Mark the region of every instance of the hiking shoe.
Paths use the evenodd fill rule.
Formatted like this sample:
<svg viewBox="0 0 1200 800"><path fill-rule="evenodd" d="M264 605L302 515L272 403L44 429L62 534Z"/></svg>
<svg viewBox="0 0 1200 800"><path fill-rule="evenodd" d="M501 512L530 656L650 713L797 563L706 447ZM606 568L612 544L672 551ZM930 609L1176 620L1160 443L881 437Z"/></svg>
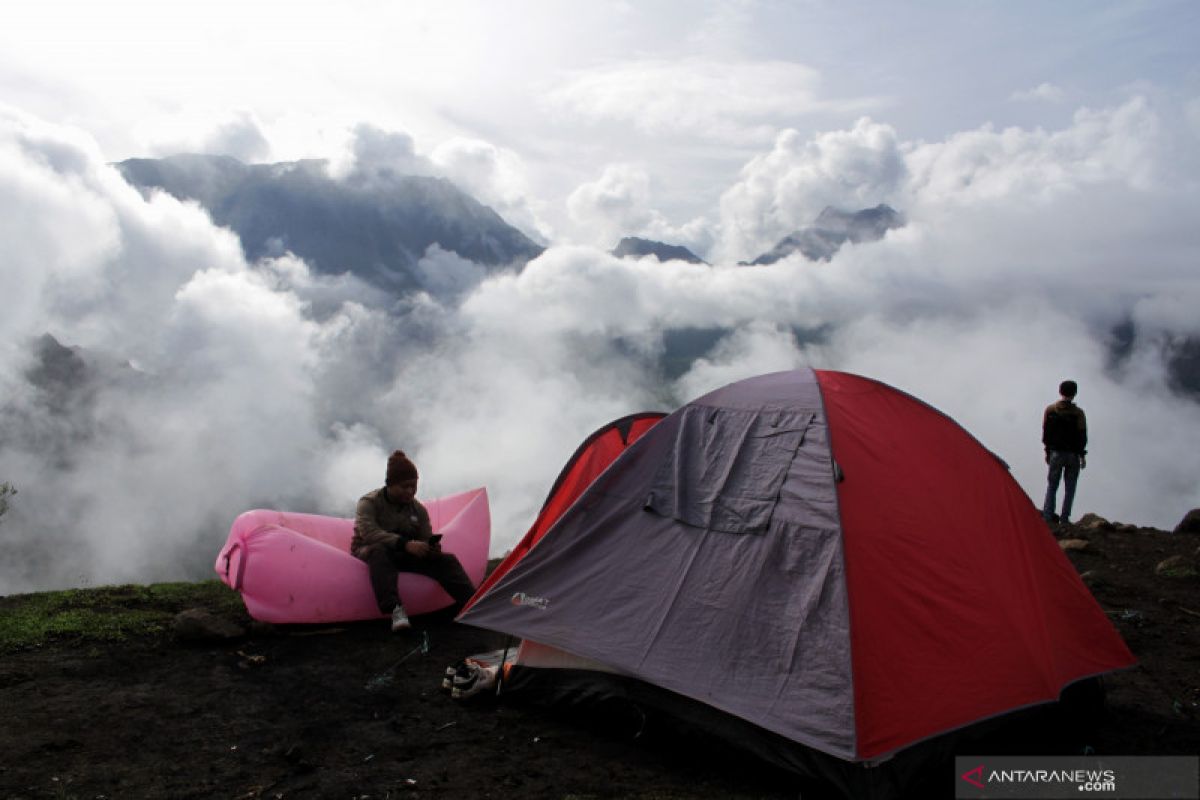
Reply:
<svg viewBox="0 0 1200 800"><path fill-rule="evenodd" d="M442 683L442 689L449 692L456 686L460 685L468 676L472 674L474 667L464 660L459 662L454 666L447 667L444 676Z"/></svg>
<svg viewBox="0 0 1200 800"><path fill-rule="evenodd" d="M411 629L411 623L406 613L401 605L396 605L392 612L391 619L391 632L397 632Z"/></svg>
<svg viewBox="0 0 1200 800"><path fill-rule="evenodd" d="M497 682L499 674L499 666L490 667L472 666L471 671L468 675L455 678L451 695L453 699L463 701L479 696L485 697L492 694Z"/></svg>
<svg viewBox="0 0 1200 800"><path fill-rule="evenodd" d="M477 687L479 682L480 670L471 664L467 669L460 671L453 680L453 685L451 696L455 699L464 699L476 693L479 689Z"/></svg>

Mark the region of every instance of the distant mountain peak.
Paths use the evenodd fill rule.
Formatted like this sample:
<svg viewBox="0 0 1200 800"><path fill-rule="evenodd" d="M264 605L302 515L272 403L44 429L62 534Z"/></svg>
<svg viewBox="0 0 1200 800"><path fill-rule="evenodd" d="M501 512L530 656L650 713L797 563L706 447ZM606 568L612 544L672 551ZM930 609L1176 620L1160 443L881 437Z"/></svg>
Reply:
<svg viewBox="0 0 1200 800"><path fill-rule="evenodd" d="M610 253L619 258L639 258L647 256L653 256L661 262L674 261L679 261L702 264L707 263L685 247L637 237L624 237Z"/></svg>
<svg viewBox="0 0 1200 800"><path fill-rule="evenodd" d="M232 229L239 237L248 259L253 260L290 250L319 272L334 274L348 272L384 289L405 290L425 288L418 263L432 245L492 270L521 265L540 254L543 248L504 221L498 214L443 178L376 170L335 179L328 174L326 161L314 160L249 165L227 156L185 154L159 159L130 159L116 165L128 181L143 191L162 190L178 198L199 202L218 225Z"/></svg>
<svg viewBox="0 0 1200 800"><path fill-rule="evenodd" d="M754 266L771 264L798 252L810 261L829 261L845 242L859 243L878 241L891 229L902 227L905 223L903 216L885 203L875 207L852 212L828 206L819 214L813 225L796 231L783 239L770 250L744 265Z"/></svg>

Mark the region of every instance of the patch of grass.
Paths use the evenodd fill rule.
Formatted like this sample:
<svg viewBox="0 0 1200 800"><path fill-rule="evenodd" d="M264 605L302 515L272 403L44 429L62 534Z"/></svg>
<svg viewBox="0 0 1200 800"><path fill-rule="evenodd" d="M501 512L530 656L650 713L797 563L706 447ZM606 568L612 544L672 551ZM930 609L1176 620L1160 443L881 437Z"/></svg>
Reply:
<svg viewBox="0 0 1200 800"><path fill-rule="evenodd" d="M217 580L195 583L168 583L145 585L127 585L46 592L0 598L0 652L36 647L53 640L70 639L82 642L108 642L166 634L176 613L188 608L202 607L216 614L241 618L246 614L239 595Z"/></svg>

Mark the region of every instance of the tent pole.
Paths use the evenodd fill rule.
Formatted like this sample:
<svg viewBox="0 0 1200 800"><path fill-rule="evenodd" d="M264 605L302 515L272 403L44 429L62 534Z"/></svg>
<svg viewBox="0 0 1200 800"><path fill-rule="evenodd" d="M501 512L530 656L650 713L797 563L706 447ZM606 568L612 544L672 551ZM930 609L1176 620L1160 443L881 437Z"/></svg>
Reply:
<svg viewBox="0 0 1200 800"><path fill-rule="evenodd" d="M514 637L510 634L506 637L506 641L497 677L495 693L498 697L501 692L506 671L507 659L508 654Z"/></svg>

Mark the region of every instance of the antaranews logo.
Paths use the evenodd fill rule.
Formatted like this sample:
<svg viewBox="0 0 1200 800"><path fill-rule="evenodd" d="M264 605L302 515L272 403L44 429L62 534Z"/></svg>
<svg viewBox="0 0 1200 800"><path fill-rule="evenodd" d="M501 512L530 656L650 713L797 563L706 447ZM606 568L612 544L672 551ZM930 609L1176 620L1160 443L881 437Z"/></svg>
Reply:
<svg viewBox="0 0 1200 800"><path fill-rule="evenodd" d="M511 599L512 605L517 606L531 607L541 611L547 610L550 603L549 598L540 597L529 595L523 592L514 593Z"/></svg>
<svg viewBox="0 0 1200 800"><path fill-rule="evenodd" d="M979 765L961 775L962 780L974 787L981 788L1032 785L1042 786L1053 785L1071 787L1080 792L1114 793L1117 788L1115 771L1111 769L1034 769L1020 768L988 769L983 765Z"/></svg>
<svg viewBox="0 0 1200 800"><path fill-rule="evenodd" d="M1036 798L1040 800L1063 798L1098 797L1107 800L1159 797L1185 798L1200 800L1200 756L956 756L955 763L955 797L960 798Z"/></svg>
<svg viewBox="0 0 1200 800"><path fill-rule="evenodd" d="M1111 800L1156 797L1174 797L1200 800L1200 756L1103 756L1099 755L1027 756L976 756L956 756L954 764L955 797L961 800L972 798L1027 798L1041 800L1089 797Z"/></svg>

